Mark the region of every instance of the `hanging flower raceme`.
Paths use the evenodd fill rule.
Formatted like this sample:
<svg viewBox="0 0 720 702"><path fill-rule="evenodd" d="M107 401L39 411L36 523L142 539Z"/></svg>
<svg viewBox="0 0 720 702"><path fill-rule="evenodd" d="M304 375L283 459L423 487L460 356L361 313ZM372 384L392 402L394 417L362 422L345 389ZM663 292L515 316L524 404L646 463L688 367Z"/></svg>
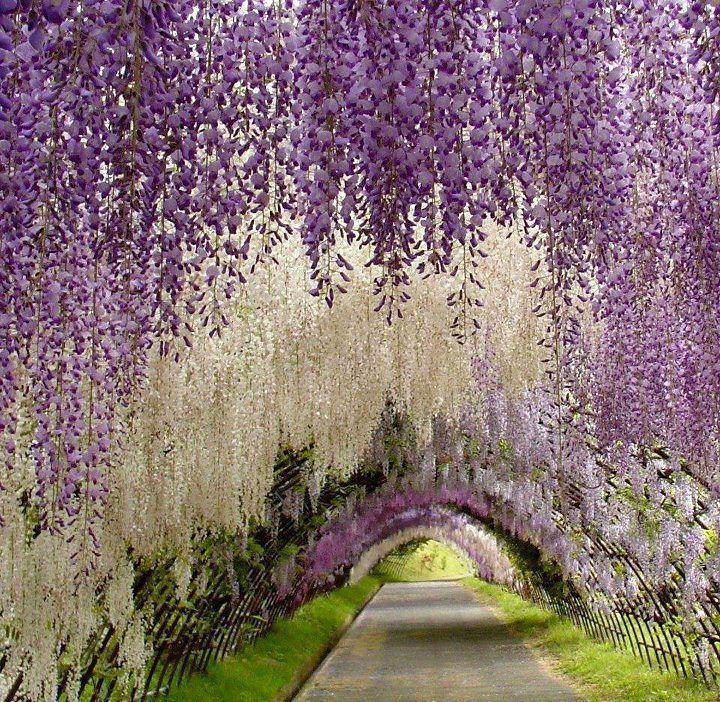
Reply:
<svg viewBox="0 0 720 702"><path fill-rule="evenodd" d="M313 292L331 304L337 291L345 291L350 269L338 251L339 240L358 240L372 252L367 264L377 267L378 309L384 308L390 322L408 296L409 270L414 265L429 272L460 272L461 290L453 294L450 302L463 308L455 322L458 328L470 323L468 307L478 301L470 291L480 285L475 256L484 238L480 225L495 206L487 192L497 147L490 143L491 94L485 62L492 47L486 36L481 6L471 3L399 3L388 5L307 2L299 10L297 78L294 110L301 118L291 140L298 155L297 181L304 224L303 237L312 264ZM465 253L460 262L452 260L452 252L461 246Z"/></svg>
<svg viewBox="0 0 720 702"><path fill-rule="evenodd" d="M568 575L611 598L645 580L683 592L688 609L702 607L716 582L717 557L702 535L720 524L716 501L720 438L720 246L717 159L720 12L715 3L650 0L466 0L400 1L130 0L0 0L0 539L14 559L0 602L34 671L48 670L31 694L51 685L53 655L93 630L92 593L116 567L125 574L115 591L128 591L127 547L148 557L163 549L188 552L197 528L245 532L250 521L270 519L266 503L278 450L313 448L312 494L316 500L326 475L348 476L381 441L390 404L433 451L422 454L418 472L467 470L493 504L506 505L504 527L540 542ZM37 608L41 582L50 582L83 616L62 623L57 602ZM641 575L616 576L605 542L620 548ZM53 632L45 649L33 639L33 630ZM21 627L12 612L36 612Z"/></svg>
<svg viewBox="0 0 720 702"><path fill-rule="evenodd" d="M684 4L646 2L628 11L622 32L627 48L627 88L630 99L629 141L635 193L626 226L597 272L599 288L593 304L601 325L587 330L591 360L584 380L595 388L591 398L595 435L608 447L617 441L643 446L663 445L681 452L695 474L708 485L714 484L718 425L717 380L717 313L710 301L718 289L717 175L714 137L712 133L713 110L702 91L712 63L710 51L699 65L681 21L699 31L703 22L693 20L698 8L686 14Z"/></svg>
<svg viewBox="0 0 720 702"><path fill-rule="evenodd" d="M706 473L716 458L689 435L699 415L692 383L699 367L705 383L713 385L715 273L714 186L707 97L713 98L713 10L663 3L520 2L453 0L382 5L344 2L269 3L214 0L203 3L108 2L87 6L49 2L7 2L2 7L3 225L3 423L5 453L15 451L19 390L35 406L37 491L48 527L58 520L54 504L93 515L102 502L104 462L114 411L144 379L147 349L156 342L166 354L181 340L190 345L197 326L218 334L228 321L223 305L238 296L248 273L273 260L278 244L297 229L308 255L311 292L330 304L348 288L354 266L342 252L348 241L362 244L375 279L378 307L391 322L413 292L411 269L454 276L457 285L448 294L454 335L463 342L479 327L488 216L517 224L527 244L541 250L538 311L547 323L544 345L556 417L555 453L561 469L566 404L582 394L585 351L596 337L634 354L643 345L644 400L629 412L642 413L642 438L685 444ZM672 366L656 362L656 346L683 335ZM657 409L666 382L677 384L671 403L676 422ZM666 297L650 326L639 306ZM589 298L603 327L597 336L585 310ZM613 334L622 327L643 342L616 343ZM704 428L716 432L715 411L705 413ZM667 336L657 337L667 315ZM619 386L616 374L605 385Z"/></svg>

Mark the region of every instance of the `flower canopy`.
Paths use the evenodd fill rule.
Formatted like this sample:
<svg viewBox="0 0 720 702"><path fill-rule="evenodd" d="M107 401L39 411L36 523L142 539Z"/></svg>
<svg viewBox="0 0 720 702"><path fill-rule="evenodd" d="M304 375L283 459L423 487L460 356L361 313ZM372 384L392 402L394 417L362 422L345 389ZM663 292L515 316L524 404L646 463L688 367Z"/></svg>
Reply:
<svg viewBox="0 0 720 702"><path fill-rule="evenodd" d="M135 671L144 666L146 622L132 592L139 564L171 557L179 584L187 585L198 541L212 534L242 540L279 523L282 509L271 501L280 458L286 451L309 454L300 483L313 501L330 481L348 481L374 465L389 471L386 446L392 421L402 421L414 438L403 446L406 467L427 478L430 461L440 490L445 464L469 470L459 483L503 507L498 523L547 552L592 596L613 597L620 587L671 580L678 613L701 629L717 588L720 469L720 237L717 146L720 75L720 7L707 0L0 0L0 622L8 637L7 680L22 678L22 694L51 699L82 667L91 639L108 626L119 633L120 664ZM614 547L629 555L639 574L613 572ZM301 515L305 498L295 496L282 508Z"/></svg>

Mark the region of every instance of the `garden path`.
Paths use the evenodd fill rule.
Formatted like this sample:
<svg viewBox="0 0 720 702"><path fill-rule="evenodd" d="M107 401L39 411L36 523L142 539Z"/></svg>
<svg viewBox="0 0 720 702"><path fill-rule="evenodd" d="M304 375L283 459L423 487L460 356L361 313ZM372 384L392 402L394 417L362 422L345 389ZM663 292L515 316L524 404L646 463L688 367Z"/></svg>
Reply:
<svg viewBox="0 0 720 702"><path fill-rule="evenodd" d="M297 695L294 702L523 702L580 702L581 698L506 626L490 608L478 602L471 592L456 582L431 581L416 583L392 583L384 585Z"/></svg>

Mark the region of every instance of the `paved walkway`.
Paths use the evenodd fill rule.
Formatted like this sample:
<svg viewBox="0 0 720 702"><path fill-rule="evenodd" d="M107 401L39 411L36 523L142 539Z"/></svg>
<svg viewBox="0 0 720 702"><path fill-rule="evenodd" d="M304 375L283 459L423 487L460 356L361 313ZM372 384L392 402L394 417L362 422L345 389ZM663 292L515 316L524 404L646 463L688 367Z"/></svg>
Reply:
<svg viewBox="0 0 720 702"><path fill-rule="evenodd" d="M580 698L563 682L551 673L543 664L488 608L477 601L471 592L458 583L437 581L411 584L388 584L383 587L295 698L295 702L511 702L580 702Z"/></svg>

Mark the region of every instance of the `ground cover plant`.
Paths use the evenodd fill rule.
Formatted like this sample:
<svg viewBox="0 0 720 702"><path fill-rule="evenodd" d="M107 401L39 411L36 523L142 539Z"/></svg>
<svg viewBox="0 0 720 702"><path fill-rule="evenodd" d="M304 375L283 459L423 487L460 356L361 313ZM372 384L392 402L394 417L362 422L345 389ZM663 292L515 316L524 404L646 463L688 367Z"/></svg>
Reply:
<svg viewBox="0 0 720 702"><path fill-rule="evenodd" d="M382 583L381 579L368 576L355 585L339 589L327 595L320 596L300 608L291 618L278 621L269 632L239 654L212 667L207 673L194 676L170 695L170 702L194 702L201 699L210 702L270 702L281 698L280 693L288 694L296 683L302 682L302 674L309 674L335 640L339 630L353 619L368 599Z"/></svg>

